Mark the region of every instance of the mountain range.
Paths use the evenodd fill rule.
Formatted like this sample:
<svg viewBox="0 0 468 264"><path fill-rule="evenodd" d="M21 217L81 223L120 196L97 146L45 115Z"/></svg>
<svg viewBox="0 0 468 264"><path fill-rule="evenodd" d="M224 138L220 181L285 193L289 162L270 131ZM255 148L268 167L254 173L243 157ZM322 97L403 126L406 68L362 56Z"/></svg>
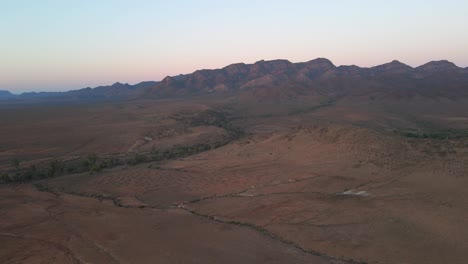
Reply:
<svg viewBox="0 0 468 264"><path fill-rule="evenodd" d="M80 100L102 100L123 99L143 97L151 97L155 98L213 94L228 94L258 100L273 98L292 98L303 95L350 96L372 96L376 98L394 97L401 98L420 96L427 97L440 97L455 98L468 96L468 68L462 68L446 60L430 62L415 68L395 60L389 63L369 68L354 66L335 66L329 59L319 58L307 62L293 63L286 60L259 61L252 64L246 64L242 63L232 64L221 69L207 70L198 70L190 74L166 77L160 82L144 82L134 85L116 83L110 86L102 86L94 88L87 88L65 92L56 92L24 93L20 95L13 95L7 91L0 91L0 99L48 99L61 100L65 99Z"/></svg>
<svg viewBox="0 0 468 264"><path fill-rule="evenodd" d="M416 68L411 67L396 60L385 64L370 68L363 68L356 66L335 66L330 60L319 58L308 62L298 63L292 63L286 60L260 61L253 64L233 64L221 69L211 70L199 70L191 74L177 77L167 77L153 87L148 89L145 93L160 96L171 96L178 95L234 92L257 98L276 96L277 97L293 97L306 94L321 95L374 95L378 97L410 97L419 96L442 97L468 96L468 70L457 66L449 61L433 61Z"/></svg>
<svg viewBox="0 0 468 264"><path fill-rule="evenodd" d="M90 101L127 99L133 97L138 94L140 90L144 90L155 85L159 82L151 81L146 81L133 85L125 84L118 82L108 86L101 86L93 88L88 87L82 89L63 92L28 92L17 95L12 94L8 91L0 91L0 100L12 100L10 99L19 100L51 100L56 101L67 100Z"/></svg>

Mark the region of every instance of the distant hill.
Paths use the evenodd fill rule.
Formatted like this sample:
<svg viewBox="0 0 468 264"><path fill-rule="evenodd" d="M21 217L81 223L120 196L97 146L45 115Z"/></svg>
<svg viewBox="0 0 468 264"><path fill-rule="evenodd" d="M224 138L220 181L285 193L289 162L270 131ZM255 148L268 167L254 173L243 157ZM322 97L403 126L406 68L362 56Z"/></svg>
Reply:
<svg viewBox="0 0 468 264"><path fill-rule="evenodd" d="M14 99L17 100L52 100L57 101L66 100L79 100L83 101L106 100L128 99L140 95L144 91L151 87L155 86L158 83L154 81L147 81L132 85L120 83L118 82L109 86L101 86L93 88L86 88L64 92L29 92L18 95L14 95L7 91L0 91L0 100Z"/></svg>
<svg viewBox="0 0 468 264"><path fill-rule="evenodd" d="M4 90L0 90L0 100L5 99L10 99L15 97L16 96L8 91Z"/></svg>

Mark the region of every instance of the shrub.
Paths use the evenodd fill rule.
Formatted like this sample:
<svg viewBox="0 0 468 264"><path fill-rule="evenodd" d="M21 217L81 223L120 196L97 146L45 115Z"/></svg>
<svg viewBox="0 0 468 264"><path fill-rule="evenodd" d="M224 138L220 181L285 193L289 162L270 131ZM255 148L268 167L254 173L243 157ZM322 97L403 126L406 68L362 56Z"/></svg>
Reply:
<svg viewBox="0 0 468 264"><path fill-rule="evenodd" d="M88 171L92 173L100 171L103 168L107 167L107 163L105 161L101 161L101 163L98 163L99 159L99 158L96 154L92 153L94 154L89 154L86 158L84 162L84 165L86 169L86 171Z"/></svg>
<svg viewBox="0 0 468 264"><path fill-rule="evenodd" d="M138 153L134 153L133 157L132 157L128 163L131 165L137 165L137 164L145 162L147 160L147 156L143 155L145 154Z"/></svg>
<svg viewBox="0 0 468 264"><path fill-rule="evenodd" d="M54 177L58 175L63 172L64 167L61 161L57 160L54 160L50 162L47 169L47 174L46 174L48 178Z"/></svg>
<svg viewBox="0 0 468 264"><path fill-rule="evenodd" d="M12 180L9 174L7 173L3 173L0 178L0 180L4 183L8 183L12 182Z"/></svg>

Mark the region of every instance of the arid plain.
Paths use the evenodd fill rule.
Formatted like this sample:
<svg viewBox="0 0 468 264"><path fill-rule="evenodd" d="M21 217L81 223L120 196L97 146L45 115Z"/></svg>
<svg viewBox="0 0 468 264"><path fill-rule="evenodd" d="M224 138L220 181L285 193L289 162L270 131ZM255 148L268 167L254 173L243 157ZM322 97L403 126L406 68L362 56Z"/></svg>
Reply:
<svg viewBox="0 0 468 264"><path fill-rule="evenodd" d="M466 263L468 256L468 199L466 189L468 185L468 100L463 96L443 95L425 92L388 94L380 87L370 92L363 88L370 83L360 83L363 90L349 89L354 93L303 93L302 87L278 85L267 90L264 81L239 93L220 92L170 97L137 97L127 100L52 104L15 102L0 104L0 165L2 184L0 188L0 263Z"/></svg>

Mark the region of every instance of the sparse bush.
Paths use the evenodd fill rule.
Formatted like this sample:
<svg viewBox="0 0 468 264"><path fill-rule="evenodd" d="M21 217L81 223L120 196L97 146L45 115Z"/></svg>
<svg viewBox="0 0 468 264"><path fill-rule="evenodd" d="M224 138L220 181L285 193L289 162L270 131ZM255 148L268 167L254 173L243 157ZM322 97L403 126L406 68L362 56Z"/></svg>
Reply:
<svg viewBox="0 0 468 264"><path fill-rule="evenodd" d="M109 161L103 160L99 163L99 170L101 170L109 167L108 162Z"/></svg>
<svg viewBox="0 0 468 264"><path fill-rule="evenodd" d="M138 153L134 153L133 157L130 159L128 163L131 165L138 165L136 164L142 163L146 161L147 161L147 156L143 155L145 154Z"/></svg>
<svg viewBox="0 0 468 264"><path fill-rule="evenodd" d="M152 161L158 161L163 159L163 156L161 152L157 151L151 151L150 156Z"/></svg>
<svg viewBox="0 0 468 264"><path fill-rule="evenodd" d="M12 180L9 174L7 173L3 173L0 178L3 184L4 183L8 183L12 182Z"/></svg>
<svg viewBox="0 0 468 264"><path fill-rule="evenodd" d="M95 154L91 154L87 156L85 161L85 165L88 171L92 173L99 171L100 171L101 167L97 162L98 160L98 156Z"/></svg>
<svg viewBox="0 0 468 264"><path fill-rule="evenodd" d="M47 174L46 174L48 178L54 177L58 175L63 172L64 167L63 166L62 162L58 160L54 160L50 162L47 169Z"/></svg>
<svg viewBox="0 0 468 264"><path fill-rule="evenodd" d="M33 165L31 165L27 170L22 173L21 180L22 182L26 182L34 179L37 175L37 170L35 166Z"/></svg>
<svg viewBox="0 0 468 264"><path fill-rule="evenodd" d="M464 138L468 137L468 132L467 130L459 129L447 129L445 130L427 131L423 132L401 131L400 134L405 137L411 138L424 139L438 139L442 140L447 139L457 139Z"/></svg>
<svg viewBox="0 0 468 264"><path fill-rule="evenodd" d="M124 164L123 163L119 158L111 157L113 158L109 159L108 163L108 167L112 167L120 165Z"/></svg>

